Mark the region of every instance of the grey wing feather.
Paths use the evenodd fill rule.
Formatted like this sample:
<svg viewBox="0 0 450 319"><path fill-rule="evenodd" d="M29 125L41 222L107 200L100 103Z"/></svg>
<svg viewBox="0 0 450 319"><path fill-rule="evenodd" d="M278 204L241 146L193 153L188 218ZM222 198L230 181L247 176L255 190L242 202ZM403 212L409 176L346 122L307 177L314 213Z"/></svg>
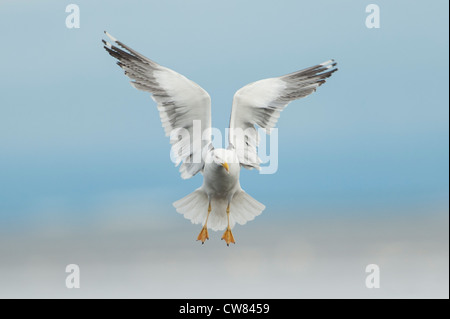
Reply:
<svg viewBox="0 0 450 319"><path fill-rule="evenodd" d="M305 97L311 94L329 78L333 73L337 71L335 60L329 60L329 61L292 73L279 77L266 79L251 83L238 90L234 96L230 122L230 133L229 138L230 146L236 149L241 165L246 168L259 168L261 161L257 155L257 149L259 142L258 135L255 125L265 129L269 135L271 130L276 124L281 112L291 101Z"/></svg>
<svg viewBox="0 0 450 319"><path fill-rule="evenodd" d="M160 65L132 49L105 32L115 45L103 40L105 50L113 57L117 59L117 63L131 80L131 84L137 89L151 93L158 106L160 117L166 136L171 136L172 151L177 161L177 165L181 163L180 170L182 178L189 178L201 171L204 166L204 151L211 148L211 136L200 136L201 144L194 141L195 121L199 124L200 135L211 127L211 102L209 94L197 84L176 72ZM189 138L179 139L178 137L183 128L189 134Z"/></svg>

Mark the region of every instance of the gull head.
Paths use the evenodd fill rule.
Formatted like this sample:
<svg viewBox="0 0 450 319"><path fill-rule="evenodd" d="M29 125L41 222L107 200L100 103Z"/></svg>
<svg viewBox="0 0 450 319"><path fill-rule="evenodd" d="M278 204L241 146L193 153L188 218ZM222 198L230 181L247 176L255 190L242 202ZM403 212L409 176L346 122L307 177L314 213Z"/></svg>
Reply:
<svg viewBox="0 0 450 319"><path fill-rule="evenodd" d="M230 173L230 165L235 162L235 154L231 150L221 149L214 149L210 154L210 162L215 164L219 167L224 169L227 173Z"/></svg>

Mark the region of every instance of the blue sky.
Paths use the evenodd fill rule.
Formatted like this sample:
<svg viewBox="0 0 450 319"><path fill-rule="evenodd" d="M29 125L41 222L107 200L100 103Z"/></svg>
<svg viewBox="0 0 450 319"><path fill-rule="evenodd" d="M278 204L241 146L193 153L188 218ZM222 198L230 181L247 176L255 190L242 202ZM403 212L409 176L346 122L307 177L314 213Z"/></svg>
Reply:
<svg viewBox="0 0 450 319"><path fill-rule="evenodd" d="M381 29L365 28L365 1L171 1L76 1L81 11L81 29L66 29L65 24L67 1L2 1L0 5L0 31L2 42L0 88L0 222L23 221L53 205L64 211L87 211L106 194L135 193L153 194L152 204L172 212L171 203L201 185L201 175L183 182L169 159L169 144L163 133L155 105L148 95L132 88L121 71L104 51L100 41L105 30L148 57L189 77L208 91L212 98L213 125L221 129L227 127L232 97L235 91L249 82L292 72L334 58L341 69L314 95L289 105L279 120L279 170L275 175L260 175L253 171L242 172L241 185L253 196L267 205L269 211L287 211L295 213L316 208L366 212L374 208L401 207L399 214L419 205L448 205L448 115L448 1L376 1L381 9Z"/></svg>

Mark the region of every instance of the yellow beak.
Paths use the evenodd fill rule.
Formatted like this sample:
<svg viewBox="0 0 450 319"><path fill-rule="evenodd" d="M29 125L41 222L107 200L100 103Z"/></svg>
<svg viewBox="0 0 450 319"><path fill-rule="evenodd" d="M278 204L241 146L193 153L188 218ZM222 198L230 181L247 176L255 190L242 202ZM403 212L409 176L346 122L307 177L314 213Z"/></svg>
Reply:
<svg viewBox="0 0 450 319"><path fill-rule="evenodd" d="M226 170L229 174L229 167L227 163L225 161L222 165Z"/></svg>

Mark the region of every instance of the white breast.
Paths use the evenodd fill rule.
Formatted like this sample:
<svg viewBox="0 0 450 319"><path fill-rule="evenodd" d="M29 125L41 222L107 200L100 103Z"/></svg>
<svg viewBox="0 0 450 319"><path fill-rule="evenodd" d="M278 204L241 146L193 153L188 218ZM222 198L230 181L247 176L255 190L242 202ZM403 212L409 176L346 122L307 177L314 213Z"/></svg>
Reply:
<svg viewBox="0 0 450 319"><path fill-rule="evenodd" d="M205 163L205 167L203 172L204 178L203 188L207 193L209 195L215 197L228 198L233 195L236 191L241 189L239 182L240 167L239 163L235 162L228 163L229 167L229 172L222 166L214 162Z"/></svg>

